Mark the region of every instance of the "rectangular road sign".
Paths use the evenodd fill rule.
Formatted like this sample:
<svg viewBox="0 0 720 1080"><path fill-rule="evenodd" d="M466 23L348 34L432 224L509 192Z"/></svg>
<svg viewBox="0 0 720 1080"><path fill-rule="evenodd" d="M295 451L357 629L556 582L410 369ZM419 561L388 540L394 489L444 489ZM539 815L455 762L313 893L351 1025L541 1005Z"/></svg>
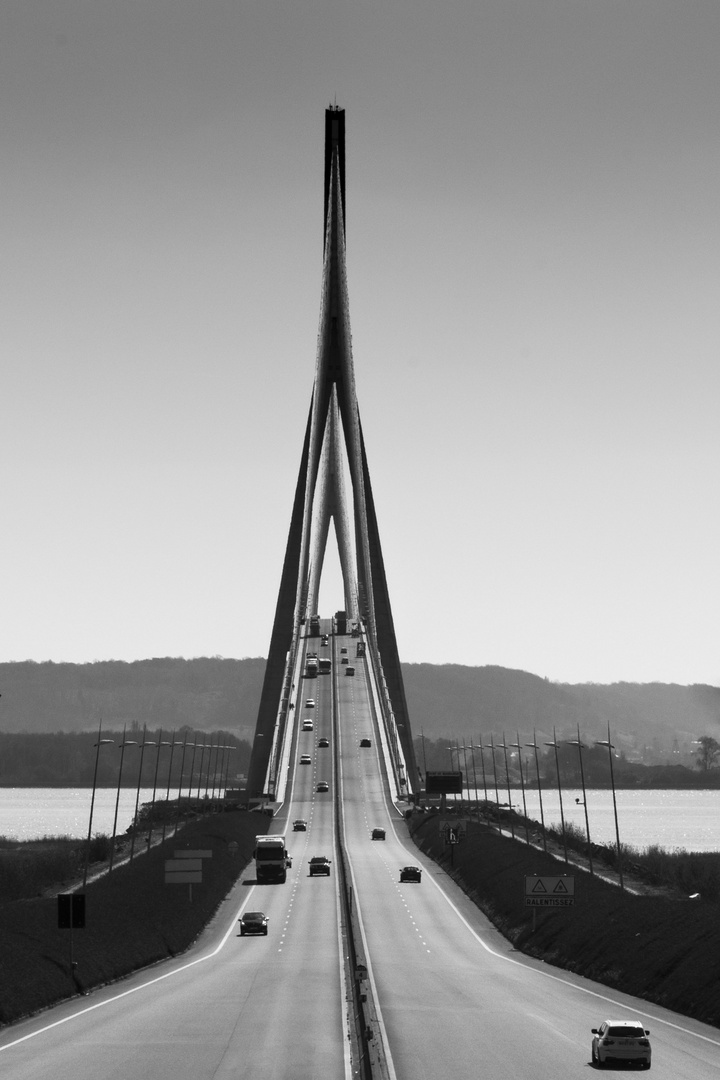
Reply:
<svg viewBox="0 0 720 1080"><path fill-rule="evenodd" d="M525 876L525 906L536 907L567 907L574 906L574 876Z"/></svg>
<svg viewBox="0 0 720 1080"><path fill-rule="evenodd" d="M165 884L202 884L202 872L183 872L165 873Z"/></svg>
<svg viewBox="0 0 720 1080"><path fill-rule="evenodd" d="M165 884L202 884L202 858L182 858L170 859L165 861Z"/></svg>
<svg viewBox="0 0 720 1080"><path fill-rule="evenodd" d="M180 872L184 873L191 872L202 872L202 859L172 859L165 861L165 870L166 874Z"/></svg>

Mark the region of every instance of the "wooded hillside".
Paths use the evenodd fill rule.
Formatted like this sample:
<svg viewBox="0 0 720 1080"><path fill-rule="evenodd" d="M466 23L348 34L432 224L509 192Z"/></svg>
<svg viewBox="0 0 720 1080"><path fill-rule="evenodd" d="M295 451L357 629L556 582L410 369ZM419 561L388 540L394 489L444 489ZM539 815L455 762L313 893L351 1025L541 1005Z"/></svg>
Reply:
<svg viewBox="0 0 720 1080"><path fill-rule="evenodd" d="M691 763L696 749L692 741L705 734L720 738L720 688L705 685L681 686L670 684L556 684L529 673L495 666L469 667L458 665L404 664L403 671L413 733L432 739L462 740L478 736L532 736L533 730L550 739L554 726L559 736L573 737L578 723L584 740L605 738L608 724L624 752L648 764ZM265 667L264 658L231 659L216 657L191 659L161 658L131 662L106 661L84 664L18 662L0 664L0 732L94 731L102 718L104 728L122 729L123 724L173 731L185 726L198 731L229 730L238 738L252 741Z"/></svg>

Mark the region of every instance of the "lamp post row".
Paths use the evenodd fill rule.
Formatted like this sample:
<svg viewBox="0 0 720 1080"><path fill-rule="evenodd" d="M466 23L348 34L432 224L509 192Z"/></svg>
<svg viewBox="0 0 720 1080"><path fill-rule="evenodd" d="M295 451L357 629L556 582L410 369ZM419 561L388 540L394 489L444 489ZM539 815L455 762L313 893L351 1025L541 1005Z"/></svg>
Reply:
<svg viewBox="0 0 720 1080"><path fill-rule="evenodd" d="M142 741L126 738L126 725L124 725L122 739L118 746L120 750L120 759L108 872L113 871L121 786L126 747L140 746L140 756L136 794L134 824L131 843L130 861L134 856L145 748L153 747L157 750L154 774L153 789L147 842L148 848L152 840L154 810L159 772L160 749L167 746L171 748L165 801L169 802L173 759L177 742L173 731L172 741L163 740L161 728L157 740L147 739L147 726L143 726ZM176 829L179 822L180 802L182 795L186 749L193 747L193 755L188 786L188 798L192 798L192 792L196 749L202 749L198 773L197 799L200 799L204 753L205 749L209 750L206 774L205 794L207 797L210 780L213 749L215 753L215 765L212 771L212 799L214 799L218 768L218 760L221 750L220 786L227 787L227 773L229 768L230 752L237 748L229 744L213 743L212 736L209 743L199 742L197 735L192 743L188 743L186 734L182 744L183 750L178 789L178 812L176 816ZM96 750L90 811L83 872L83 889L87 881L98 770L101 745L115 745L115 739L102 738L102 721L100 721L97 740L94 746ZM164 843L166 831L166 814L163 818L162 839Z"/></svg>
<svg viewBox="0 0 720 1080"><path fill-rule="evenodd" d="M477 797L477 781L474 750L478 749L480 753L485 802L489 801L484 751L489 750L492 762L496 805L500 807L499 789L495 753L500 750L504 752L505 772L508 795L508 806L512 811L509 770L507 754L508 749L516 749L518 753L519 772L525 822L526 842L530 843L522 755L523 745L534 752L543 844L544 850L547 854L547 843L538 752L540 748L534 731L532 743L521 744L518 731L516 743L507 743L503 732L503 741L496 744L491 734L489 747L480 739L479 744L461 745L457 743L446 748L449 752L451 768L453 764L453 754L457 754L457 768L460 764L460 750L465 754L465 772L468 777L467 750L471 751L474 789ZM576 739L558 741L554 727L552 741L546 741L544 745L554 750L560 811L561 827L565 862L568 863L568 853L558 749L562 742L577 747L582 790L589 871L594 873L582 749L588 748L582 743L578 724ZM624 890L622 866L622 852L619 829L613 759L614 746L610 737L610 728L608 723L607 740L595 740L595 745L608 747L615 828L618 872L620 888ZM514 839L515 833L512 812L510 816L511 832ZM423 734L423 755L425 747Z"/></svg>

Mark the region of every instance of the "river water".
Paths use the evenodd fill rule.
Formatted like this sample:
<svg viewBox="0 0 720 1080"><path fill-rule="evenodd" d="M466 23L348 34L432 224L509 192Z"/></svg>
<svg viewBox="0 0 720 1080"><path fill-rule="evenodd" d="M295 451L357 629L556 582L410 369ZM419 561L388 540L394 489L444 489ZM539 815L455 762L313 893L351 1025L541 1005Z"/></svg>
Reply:
<svg viewBox="0 0 720 1080"><path fill-rule="evenodd" d="M682 850L701 852L720 851L720 790L656 789L634 790L618 789L616 795L620 842L640 850L656 845L669 851ZM615 844L616 836L612 791L604 789L587 789L587 813L591 841L600 844ZM570 822L584 832L586 824L582 790L562 789L562 811L566 823ZM543 812L546 826L561 827L560 804L557 788L542 791ZM525 800L529 817L540 822L540 801L537 789L525 791ZM510 794L513 809L523 813L522 790L512 788ZM499 803L508 805L508 791L498 788ZM487 795L489 800L496 801L495 789L488 784ZM486 796L482 787L477 794L482 799Z"/></svg>
<svg viewBox="0 0 720 1080"><path fill-rule="evenodd" d="M88 788L0 788L0 836L10 839L27 840L39 839L48 836L65 836L73 838L87 838L92 797L92 790ZM95 794L92 822L92 835L101 834L112 836L118 788L97 788ZM117 823L117 835L123 834L133 820L138 789L122 788L120 794ZM140 805L152 800L153 788L140 788ZM156 794L156 798L163 799L165 791Z"/></svg>
<svg viewBox="0 0 720 1080"><path fill-rule="evenodd" d="M616 792L620 837L622 843L641 850L655 844L668 850L720 851L720 790L629 790L621 789ZM91 789L23 788L0 788L0 836L23 840L52 836L87 837L91 798ZM590 789L586 793L591 840L599 844L615 844L615 825L611 791ZM104 788L96 791L91 832L112 835L117 790ZM563 812L565 819L584 831L585 817L581 790L563 790ZM116 832L123 833L132 822L137 792L133 789L122 789ZM557 788L542 791L543 809L546 825L560 825L560 807ZM528 816L540 821L540 804L537 790L528 790L525 794ZM516 810L523 812L522 791L511 788L511 801ZM140 791L140 804L152 799L152 788ZM507 804L509 792L499 789L499 802ZM487 797L494 801L495 789L488 786ZM477 795L483 799L485 794L481 787Z"/></svg>

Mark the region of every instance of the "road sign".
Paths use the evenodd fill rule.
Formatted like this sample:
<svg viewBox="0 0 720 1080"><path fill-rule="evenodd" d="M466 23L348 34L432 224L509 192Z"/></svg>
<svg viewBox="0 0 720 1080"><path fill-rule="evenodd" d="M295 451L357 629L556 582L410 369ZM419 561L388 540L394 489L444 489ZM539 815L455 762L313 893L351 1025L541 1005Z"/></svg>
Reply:
<svg viewBox="0 0 720 1080"><path fill-rule="evenodd" d="M58 904L58 928L64 929L85 928L85 893L76 893L74 894L58 894L57 898Z"/></svg>
<svg viewBox="0 0 720 1080"><path fill-rule="evenodd" d="M525 876L525 906L536 907L567 907L574 906L574 876L551 877L547 876Z"/></svg>
<svg viewBox="0 0 720 1080"><path fill-rule="evenodd" d="M200 884L202 880L202 859L189 858L165 860L165 884Z"/></svg>

